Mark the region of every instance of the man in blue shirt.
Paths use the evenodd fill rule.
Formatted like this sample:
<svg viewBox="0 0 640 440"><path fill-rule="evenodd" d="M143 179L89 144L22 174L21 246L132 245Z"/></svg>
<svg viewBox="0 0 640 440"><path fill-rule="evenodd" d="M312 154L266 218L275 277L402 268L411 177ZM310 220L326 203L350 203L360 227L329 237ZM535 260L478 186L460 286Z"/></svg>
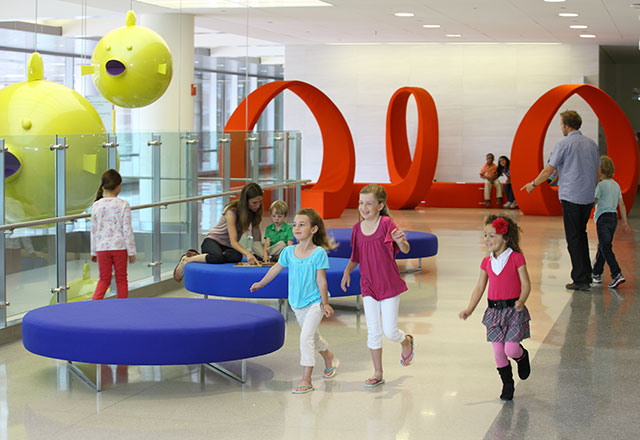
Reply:
<svg viewBox="0 0 640 440"><path fill-rule="evenodd" d="M531 193L536 186L546 181L557 168L558 174L559 198L562 205L565 234L572 265L571 277L572 283L567 284L566 288L572 290L590 290L592 268L590 260L586 227L595 200L594 195L597 182L597 171L600 163L598 147L594 141L579 132L582 122L580 115L575 111L569 110L561 113L561 129L565 138L556 144L547 165L533 181L522 188Z"/></svg>

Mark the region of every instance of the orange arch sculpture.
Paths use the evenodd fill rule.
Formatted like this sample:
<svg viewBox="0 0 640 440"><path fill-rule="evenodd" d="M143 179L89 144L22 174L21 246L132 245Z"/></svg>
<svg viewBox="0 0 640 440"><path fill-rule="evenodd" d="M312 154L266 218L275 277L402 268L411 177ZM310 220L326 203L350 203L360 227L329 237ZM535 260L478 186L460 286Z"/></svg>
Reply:
<svg viewBox="0 0 640 440"><path fill-rule="evenodd" d="M616 180L620 185L626 208L630 210L635 199L639 176L639 153L635 134L630 123L622 110L611 97L597 87L581 84L569 84L553 88L538 99L525 115L519 126L513 141L511 156L511 175L513 187L517 194L518 203L523 213L537 215L562 215L562 209L556 191L544 183L531 194L519 189L537 176L546 163L543 153L544 140L548 127L561 105L573 94L578 94L589 104L598 118L604 131L607 142L607 153L616 165Z"/></svg>
<svg viewBox="0 0 640 440"><path fill-rule="evenodd" d="M301 198L302 207L311 207L317 210L323 218L337 218L341 216L348 203L355 172L355 154L352 136L346 121L337 106L321 91L308 83L297 81L274 81L258 88L244 99L239 105L229 119L225 127L225 131L252 130L265 108L277 95L286 90L290 90L303 100L314 116L320 129L323 143L323 157L320 175L317 182L308 189L302 191ZM244 173L244 140L231 135L232 165L232 178Z"/></svg>
<svg viewBox="0 0 640 440"><path fill-rule="evenodd" d="M383 185L387 191L389 207L393 209L411 209L418 205L431 187L437 163L439 134L437 112L434 100L425 89L417 87L404 87L397 90L390 100L387 113L386 132L386 153L391 183ZM407 102L411 95L416 100L418 116L418 130L413 162L410 153L406 129L406 114Z"/></svg>
<svg viewBox="0 0 640 440"><path fill-rule="evenodd" d="M437 163L439 140L438 121L437 112L434 100L425 89L417 87L404 87L397 90L391 98L387 110L386 133L386 154L389 174L391 183L380 184L386 188L388 198L387 203L391 209L412 209L421 202L431 187ZM412 161L406 131L406 111L408 100L411 95L416 100L418 116L418 131L414 156ZM360 191L367 183L354 183L350 202L350 206L357 207Z"/></svg>

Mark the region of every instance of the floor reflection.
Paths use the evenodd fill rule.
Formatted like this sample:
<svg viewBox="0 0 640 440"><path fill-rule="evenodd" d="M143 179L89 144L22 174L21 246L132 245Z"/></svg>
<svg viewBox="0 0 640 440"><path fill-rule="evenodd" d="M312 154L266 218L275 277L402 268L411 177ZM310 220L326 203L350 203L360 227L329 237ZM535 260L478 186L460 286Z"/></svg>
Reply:
<svg viewBox="0 0 640 440"><path fill-rule="evenodd" d="M130 439L218 438L223 439L401 439L634 439L638 438L640 423L635 413L640 404L640 371L637 367L640 345L640 309L636 298L638 269L636 233L640 235L640 215L630 215L635 234L617 234L613 246L627 281L614 292L604 287L595 287L589 292L568 292L563 287L569 280L570 266L561 218L522 215L516 211L509 211L523 228L522 246L533 285L529 303L532 337L526 344L532 359L532 373L529 380L517 382L514 401L505 403L498 399L500 384L479 312L462 324L456 314L467 305L479 273L479 264L487 252L481 237L484 216L496 210L431 208L391 213L400 228L433 232L440 239L437 257L424 259L421 273L404 274L409 290L401 295L399 326L415 336L416 357L412 367L400 367L400 347L385 340L383 361L386 384L369 390L362 383L372 372L364 315L353 310L353 298L337 298L330 301L345 306L319 328L342 363L335 379L323 381L319 365L313 375L314 391L300 397L289 392L300 378L299 353L299 329L294 319L288 319L284 347L272 354L247 360L248 383L240 385L208 370L201 381L200 366L101 366L104 392L97 394L68 374L63 362L28 354L19 341L0 347L0 438L57 439L117 438ZM351 227L357 219L357 211L348 209L341 219L327 220L327 227ZM179 286L167 296L194 297ZM416 260L401 261L400 268L417 268ZM591 251L595 255L595 228L590 224ZM89 377L95 376L95 368L85 363L82 367ZM225 366L237 372L240 363L232 362Z"/></svg>

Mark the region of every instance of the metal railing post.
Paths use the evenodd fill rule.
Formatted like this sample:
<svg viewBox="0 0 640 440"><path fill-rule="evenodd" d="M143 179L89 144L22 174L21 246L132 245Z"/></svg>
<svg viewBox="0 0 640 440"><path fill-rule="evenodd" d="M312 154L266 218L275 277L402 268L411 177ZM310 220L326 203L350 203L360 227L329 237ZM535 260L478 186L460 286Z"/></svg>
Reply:
<svg viewBox="0 0 640 440"><path fill-rule="evenodd" d="M295 174L294 179L297 181L301 180L301 145L299 137L299 132L293 136L289 135L288 138L295 141L294 145L295 151ZM301 186L298 182L295 187L295 213L301 208Z"/></svg>
<svg viewBox="0 0 640 440"><path fill-rule="evenodd" d="M275 174L275 183L284 183L284 168L285 164L284 149L284 133L277 133L274 137L274 152ZM276 200L283 200L283 188L279 187L276 191Z"/></svg>
<svg viewBox="0 0 640 440"><path fill-rule="evenodd" d="M161 279L161 217L160 206L156 206L152 208L152 262L147 265L152 268L153 281L158 283ZM161 136L152 134L152 140L147 142L147 145L152 148L152 200L155 204L161 200L161 152L160 148L162 144Z"/></svg>
<svg viewBox="0 0 640 440"><path fill-rule="evenodd" d="M117 141L117 136L112 135L108 134L107 142L106 142L101 145L105 148L108 148L107 155L107 169L116 169L118 160L117 159L117 148L119 145Z"/></svg>
<svg viewBox="0 0 640 440"><path fill-rule="evenodd" d="M56 135L54 144L50 145L50 150L55 152L55 213L56 217L62 217L66 215L66 151L69 147L66 143L66 138ZM56 261L57 286L50 291L57 294L58 303L65 303L67 300L67 292L68 288L67 283L66 256L66 222L58 222L56 225Z"/></svg>
<svg viewBox="0 0 640 440"><path fill-rule="evenodd" d="M6 287L6 272L5 249L6 241L4 232L0 231L0 328L5 328L7 319L7 307L10 304L7 302ZM0 225L5 225L5 184L4 179L0 179ZM5 170L5 152L8 151L4 139L0 139L0 170Z"/></svg>
<svg viewBox="0 0 640 440"><path fill-rule="evenodd" d="M187 139L185 141L187 149L187 170L188 176L186 188L187 197L197 196L198 192L198 176L199 172L198 165L198 151L199 139L195 138L191 138L191 135L187 135ZM189 202L187 212L188 224L189 248L198 249L199 243L199 210L198 202Z"/></svg>
<svg viewBox="0 0 640 440"><path fill-rule="evenodd" d="M253 133L247 132L246 142L247 148L250 153L251 161L251 181L259 183L259 163L260 155L259 146L259 142L257 142L259 139L258 135Z"/></svg>
<svg viewBox="0 0 640 440"><path fill-rule="evenodd" d="M225 133L222 138L219 139L219 142L222 152L223 159L222 170L221 170L223 178L223 192L227 192L230 191L230 163L231 165L230 156L230 146L231 138ZM230 197L225 195L223 198L223 206L225 206L229 203Z"/></svg>

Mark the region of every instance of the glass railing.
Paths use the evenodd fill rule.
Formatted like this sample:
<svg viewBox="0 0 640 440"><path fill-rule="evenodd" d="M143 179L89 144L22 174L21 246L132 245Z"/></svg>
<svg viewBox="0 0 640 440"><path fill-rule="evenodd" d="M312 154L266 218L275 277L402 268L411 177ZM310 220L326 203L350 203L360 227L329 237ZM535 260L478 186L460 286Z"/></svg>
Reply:
<svg viewBox="0 0 640 440"><path fill-rule="evenodd" d="M278 199L288 202L290 214L300 207L300 133L285 132L178 133L126 133L116 137L99 134L69 134L30 136L0 136L0 163L5 169L5 183L0 186L0 254L5 256L0 263L0 328L20 322L23 315L30 310L47 304L90 299L98 279L98 265L90 261L90 209L105 170L109 168L119 169L123 182L120 197L128 201L132 208L132 220L137 250L136 263L128 267L129 289L133 289L171 278L174 264L186 248L198 248L203 236L216 224L224 206L249 181L259 182L265 189L265 203ZM115 295L116 287L113 282L107 296Z"/></svg>

